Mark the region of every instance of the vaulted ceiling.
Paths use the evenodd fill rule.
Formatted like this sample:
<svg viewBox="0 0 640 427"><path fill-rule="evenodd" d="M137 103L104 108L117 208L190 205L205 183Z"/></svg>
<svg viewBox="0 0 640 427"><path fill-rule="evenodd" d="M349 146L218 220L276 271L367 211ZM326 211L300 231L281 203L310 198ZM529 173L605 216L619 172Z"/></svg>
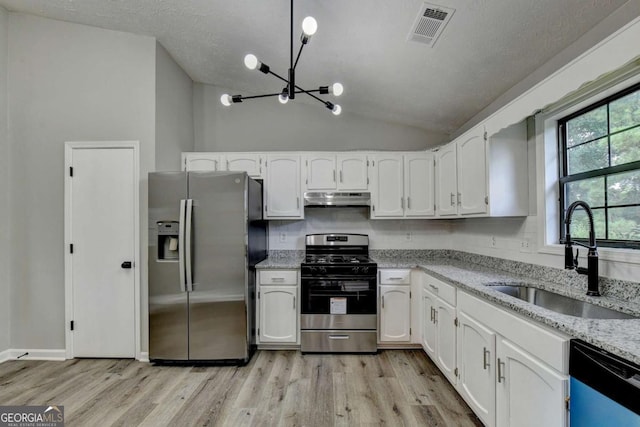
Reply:
<svg viewBox="0 0 640 427"><path fill-rule="evenodd" d="M625 0L438 0L434 4L455 10L440 37L433 46L407 40L424 2L420 0L296 0L294 8L294 37L297 45L301 20L310 14L318 21L318 30L304 51L297 69L297 82L306 89L339 81L344 84L345 92L337 101L344 111L439 132L454 131L503 93L562 50L623 4ZM246 53L253 53L280 75L286 76L289 60L289 0L0 0L6 10L156 37L194 81L229 88L235 93L246 95L280 91L284 85L275 79L245 68L242 61Z"/></svg>

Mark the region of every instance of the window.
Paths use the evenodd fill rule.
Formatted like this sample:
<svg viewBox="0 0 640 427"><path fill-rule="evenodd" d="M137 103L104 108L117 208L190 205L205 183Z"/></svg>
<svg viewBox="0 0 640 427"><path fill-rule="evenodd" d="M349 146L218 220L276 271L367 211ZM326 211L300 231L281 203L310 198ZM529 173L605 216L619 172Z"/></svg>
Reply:
<svg viewBox="0 0 640 427"><path fill-rule="evenodd" d="M593 210L596 235L599 246L640 248L640 83L576 112L558 121L558 133L560 145L560 212L566 212L566 208L576 200L586 201ZM571 225L571 238L588 239L588 216L581 208L574 212ZM564 215L560 217L560 235L564 238Z"/></svg>

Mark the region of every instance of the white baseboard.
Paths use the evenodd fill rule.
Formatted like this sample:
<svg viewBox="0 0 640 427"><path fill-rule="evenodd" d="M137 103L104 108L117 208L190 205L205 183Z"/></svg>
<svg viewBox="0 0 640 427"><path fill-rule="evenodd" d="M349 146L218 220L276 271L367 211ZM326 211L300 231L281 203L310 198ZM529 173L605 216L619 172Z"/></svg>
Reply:
<svg viewBox="0 0 640 427"><path fill-rule="evenodd" d="M149 357L149 353L147 352L140 352L140 354L138 360L138 361L143 362L150 362Z"/></svg>
<svg viewBox="0 0 640 427"><path fill-rule="evenodd" d="M49 349L10 349L0 353L0 363L9 360L40 360L61 361L66 360L66 351L63 349L59 350Z"/></svg>

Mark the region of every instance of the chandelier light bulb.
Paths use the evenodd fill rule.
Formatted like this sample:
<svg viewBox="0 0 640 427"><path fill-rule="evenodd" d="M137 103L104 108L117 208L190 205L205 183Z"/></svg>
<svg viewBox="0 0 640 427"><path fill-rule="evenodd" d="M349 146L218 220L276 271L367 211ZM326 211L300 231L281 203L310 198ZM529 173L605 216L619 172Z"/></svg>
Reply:
<svg viewBox="0 0 640 427"><path fill-rule="evenodd" d="M227 107L231 105L232 99L232 97L228 94L223 94L220 99L222 105L227 106Z"/></svg>
<svg viewBox="0 0 640 427"><path fill-rule="evenodd" d="M279 102L282 104L286 104L289 100L289 99L288 95L284 94L280 94L278 98Z"/></svg>
<svg viewBox="0 0 640 427"><path fill-rule="evenodd" d="M255 70L257 68L258 64L258 60L256 56L252 54L247 54L244 59L244 63L247 68L251 70Z"/></svg>
<svg viewBox="0 0 640 427"><path fill-rule="evenodd" d="M341 114L341 106L336 104L336 106L335 104L332 110L332 113L337 116Z"/></svg>
<svg viewBox="0 0 640 427"><path fill-rule="evenodd" d="M313 17L309 16L302 21L302 29L303 33L307 36L311 36L315 34L317 30L317 22Z"/></svg>
<svg viewBox="0 0 640 427"><path fill-rule="evenodd" d="M344 88L342 84L340 83L334 83L331 87L332 92L335 96L339 96L344 92Z"/></svg>

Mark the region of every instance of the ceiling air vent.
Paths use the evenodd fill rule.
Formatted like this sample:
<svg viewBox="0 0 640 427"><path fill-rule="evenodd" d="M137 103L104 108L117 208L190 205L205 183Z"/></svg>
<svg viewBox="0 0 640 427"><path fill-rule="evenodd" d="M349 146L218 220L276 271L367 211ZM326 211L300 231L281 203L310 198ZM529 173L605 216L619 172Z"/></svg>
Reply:
<svg viewBox="0 0 640 427"><path fill-rule="evenodd" d="M424 3L409 35L409 40L423 43L433 47L436 41L439 37L452 16L455 10L432 4Z"/></svg>

